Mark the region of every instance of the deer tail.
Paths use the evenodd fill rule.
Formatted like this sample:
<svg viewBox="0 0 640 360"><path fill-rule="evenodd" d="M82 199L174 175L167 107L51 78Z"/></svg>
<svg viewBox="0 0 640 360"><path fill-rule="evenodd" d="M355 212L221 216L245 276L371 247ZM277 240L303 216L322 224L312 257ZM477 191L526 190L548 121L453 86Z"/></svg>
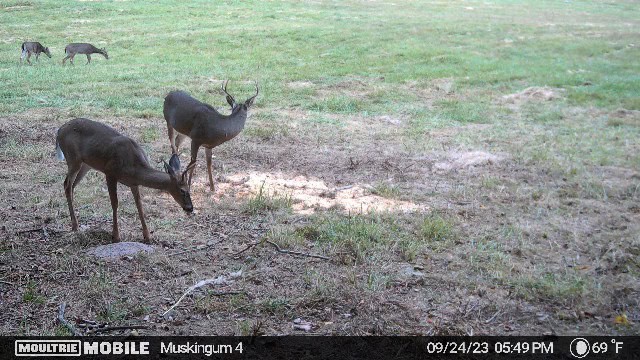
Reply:
<svg viewBox="0 0 640 360"><path fill-rule="evenodd" d="M64 153L63 153L61 148L60 147L59 142L56 136L56 158L61 161L65 159ZM58 131L59 133L59 130Z"/></svg>

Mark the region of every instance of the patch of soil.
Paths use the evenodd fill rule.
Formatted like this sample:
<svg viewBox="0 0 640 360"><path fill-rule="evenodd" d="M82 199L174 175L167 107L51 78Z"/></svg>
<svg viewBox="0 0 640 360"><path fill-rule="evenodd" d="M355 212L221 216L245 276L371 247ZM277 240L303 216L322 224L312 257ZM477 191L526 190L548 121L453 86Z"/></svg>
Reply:
<svg viewBox="0 0 640 360"><path fill-rule="evenodd" d="M307 88L313 87L315 85L313 82L307 81L295 81L287 83L287 86L294 89Z"/></svg>
<svg viewBox="0 0 640 360"><path fill-rule="evenodd" d="M448 161L438 162L434 164L434 169L437 171L450 171L475 167L486 166L496 164L505 159L503 155L497 155L482 151L472 151L470 152L452 152L447 155Z"/></svg>
<svg viewBox="0 0 640 360"><path fill-rule="evenodd" d="M293 207L294 211L301 214L312 214L318 209L324 209L337 208L351 213L375 211L409 212L418 211L423 211L428 208L424 205L420 205L405 201L390 199L371 194L371 185L356 184L338 187L329 187L325 181L300 175L292 177L282 173L259 173L253 172L246 174L238 174L228 177L228 182L237 183L242 182L247 191L237 191L236 194L240 196L249 196L257 193L262 186L271 195L290 196L294 202Z"/></svg>

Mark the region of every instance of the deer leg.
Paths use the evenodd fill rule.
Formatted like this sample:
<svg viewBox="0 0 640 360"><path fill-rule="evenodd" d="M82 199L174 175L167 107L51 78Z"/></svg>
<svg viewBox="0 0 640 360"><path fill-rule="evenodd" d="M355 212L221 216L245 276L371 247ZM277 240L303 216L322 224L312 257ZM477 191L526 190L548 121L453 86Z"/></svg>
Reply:
<svg viewBox="0 0 640 360"><path fill-rule="evenodd" d="M72 226L72 231L78 231L78 224L74 209L73 202L73 185L82 165L81 163L78 164L68 164L68 173L65 179L64 184L64 189L68 204Z"/></svg>
<svg viewBox="0 0 640 360"><path fill-rule="evenodd" d="M81 166L81 167L76 176L72 186L72 189L76 189L75 188L78 184L83 179L86 174L91 168L87 165L83 163Z"/></svg>
<svg viewBox="0 0 640 360"><path fill-rule="evenodd" d="M112 239L114 243L120 241L120 239L117 218L118 201L117 192L117 179L114 178L107 175L106 180L108 189L112 208L113 214L113 224Z"/></svg>
<svg viewBox="0 0 640 360"><path fill-rule="evenodd" d="M62 61L62 65L65 65L66 60L69 59L69 55L68 55L64 57Z"/></svg>
<svg viewBox="0 0 640 360"><path fill-rule="evenodd" d="M139 187L137 186L131 186L131 190L134 197L139 216L142 226L144 242L146 243L150 243L150 237L148 229L145 221L143 208L140 196Z"/></svg>
<svg viewBox="0 0 640 360"><path fill-rule="evenodd" d="M187 168L196 163L198 151L200 146L200 144L192 140L191 145L191 161L187 166ZM189 189L191 186L193 174L195 170L195 166L193 166L189 173Z"/></svg>
<svg viewBox="0 0 640 360"><path fill-rule="evenodd" d="M26 51L22 51L20 59L20 63L22 64L26 56Z"/></svg>
<svg viewBox="0 0 640 360"><path fill-rule="evenodd" d="M32 65L31 61L30 63L31 52L28 52L27 55L27 63L30 65Z"/></svg>
<svg viewBox="0 0 640 360"><path fill-rule="evenodd" d="M36 53L35 60L36 58L36 62L40 61L39 60L39 57L40 53Z"/></svg>
<svg viewBox="0 0 640 360"><path fill-rule="evenodd" d="M171 151L172 149L172 154L176 154L177 152L177 148L175 144L175 140L176 136L175 135L176 131L173 128L169 123L167 120L167 126L168 136L170 141Z"/></svg>
<svg viewBox="0 0 640 360"><path fill-rule="evenodd" d="M179 150L180 147L183 142L186 138L187 136L180 133L177 133L175 139L175 144L176 150Z"/></svg>
<svg viewBox="0 0 640 360"><path fill-rule="evenodd" d="M69 54L69 60L72 65L74 65L74 58L75 54L71 54L70 56Z"/></svg>
<svg viewBox="0 0 640 360"><path fill-rule="evenodd" d="M88 65L90 63L91 59L91 58L90 54L86 54L87 58L87 61L86 65Z"/></svg>
<svg viewBox="0 0 640 360"><path fill-rule="evenodd" d="M210 185L210 189L213 193L215 190L214 180L212 174L212 149L210 148L205 148L205 153L207 166L208 176Z"/></svg>

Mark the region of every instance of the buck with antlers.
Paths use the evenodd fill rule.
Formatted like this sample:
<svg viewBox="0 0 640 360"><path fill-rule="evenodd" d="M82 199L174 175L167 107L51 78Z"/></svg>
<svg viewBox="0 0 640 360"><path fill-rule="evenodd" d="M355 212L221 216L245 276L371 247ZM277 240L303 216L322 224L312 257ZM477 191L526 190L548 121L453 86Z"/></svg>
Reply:
<svg viewBox="0 0 640 360"><path fill-rule="evenodd" d="M66 159L68 171L64 184L64 188L70 213L73 231L77 231L78 225L74 210L73 201L74 189L91 168L104 173L105 175L113 213L113 228L112 237L114 242L120 241L117 218L118 199L117 194L117 186L118 182L130 187L133 194L142 226L144 241L148 243L150 236L144 218L144 214L140 197L139 186L154 188L168 192L185 211L192 212L193 208L190 196L188 183L186 177L189 167L180 175L180 162L177 154L173 154L168 165L165 161L165 172L153 169L150 165L142 148L133 140L120 134L112 128L104 124L86 119L80 118L69 121L60 127L57 134L56 143L56 152L59 160Z"/></svg>
<svg viewBox="0 0 640 360"><path fill-rule="evenodd" d="M259 92L257 81L255 85L256 94L242 103L238 103L226 90L228 80L222 84L222 89L232 110L230 115L222 115L211 106L196 99L182 91L172 91L166 97L164 103L164 116L167 123L168 134L173 154L177 154L180 145L186 136L191 138L191 156L189 180L190 185L198 151L201 146L205 147L205 153L211 192L215 190L212 172L212 149L217 146L236 137L244 129L248 110L252 105Z"/></svg>

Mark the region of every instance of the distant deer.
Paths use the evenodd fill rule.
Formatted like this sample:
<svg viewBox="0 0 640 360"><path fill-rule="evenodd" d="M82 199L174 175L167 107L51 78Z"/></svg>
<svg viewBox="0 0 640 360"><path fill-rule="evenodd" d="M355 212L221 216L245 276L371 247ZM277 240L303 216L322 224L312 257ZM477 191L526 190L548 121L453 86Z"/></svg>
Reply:
<svg viewBox="0 0 640 360"><path fill-rule="evenodd" d="M165 161L165 172L153 169L150 165L142 148L133 140L120 134L112 128L104 124L83 118L77 118L66 123L58 129L56 140L56 152L59 160L66 159L68 171L64 184L64 189L68 204L72 225L72 230L77 231L78 225L73 206L73 199L74 189L91 168L104 173L106 177L106 181L113 212L113 230L112 234L113 242L120 241L117 218L118 199L117 194L117 186L118 182L130 187L134 197L142 227L144 242L149 243L150 236L145 221L139 190L139 186L154 188L168 192L183 209L190 213L193 209L186 177L189 167L180 175L180 161L177 154L172 155L168 165Z"/></svg>
<svg viewBox="0 0 640 360"><path fill-rule="evenodd" d="M195 164L200 146L204 146L211 192L215 190L212 172L212 149L217 146L235 137L243 130L246 120L248 110L252 105L259 92L257 83L255 84L256 94L239 105L226 90L228 80L222 84L222 90L226 96L226 100L232 108L231 114L227 116L221 114L211 106L199 101L182 91L172 91L166 97L164 103L164 116L167 123L168 134L173 154L177 154L180 145L186 136L191 137L191 156L189 182L191 184Z"/></svg>
<svg viewBox="0 0 640 360"><path fill-rule="evenodd" d="M51 58L51 54L48 47L44 47L41 43L37 42L24 42L21 46L22 51L20 61L22 63L26 56L27 63L31 65L30 58L32 54L35 54L36 61L38 61L39 55L44 52L50 59Z"/></svg>
<svg viewBox="0 0 640 360"><path fill-rule="evenodd" d="M103 55L107 59L109 58L107 52L105 48L99 49L91 44L85 43L70 43L65 48L65 53L67 56L63 59L62 64L64 65L66 60L69 59L72 65L74 62L74 58L76 54L85 54L87 58L87 64L89 64L91 60L91 54L96 53Z"/></svg>

